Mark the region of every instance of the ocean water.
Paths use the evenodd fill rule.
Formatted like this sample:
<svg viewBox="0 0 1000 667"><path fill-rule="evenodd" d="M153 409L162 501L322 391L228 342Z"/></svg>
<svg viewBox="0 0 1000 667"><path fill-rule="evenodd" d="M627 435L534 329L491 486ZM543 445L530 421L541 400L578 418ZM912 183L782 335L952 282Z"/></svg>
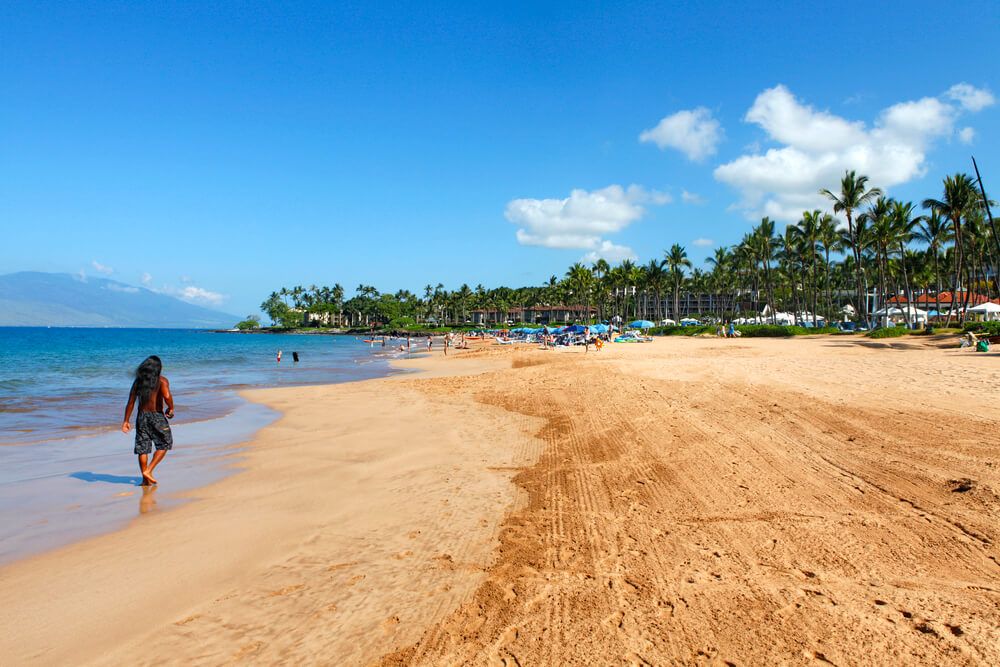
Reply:
<svg viewBox="0 0 1000 667"><path fill-rule="evenodd" d="M35 328L0 328L0 564L108 530L181 502L181 494L227 475L238 462L238 445L278 417L272 410L242 400L236 392L246 388L345 382L385 376L393 372L388 362L397 354L392 346L373 346L349 336L269 334L227 334L186 330ZM135 367L150 353L161 357L174 396L176 416L172 423L175 446L155 473L161 484L155 489L141 488L132 435L119 432ZM279 348L284 353L280 364L274 359ZM294 364L292 352L298 352L300 361Z"/></svg>
<svg viewBox="0 0 1000 667"><path fill-rule="evenodd" d="M351 336L271 334L233 334L188 330L41 328L0 328L0 444L25 444L77 436L89 431L118 430L135 368L150 353L161 357L175 399L177 424L215 418L233 411L239 403L234 392L243 388L340 382L377 377L387 373L391 348L373 347ZM281 364L274 361L278 350L284 351ZM299 351L300 363L293 363L292 352Z"/></svg>

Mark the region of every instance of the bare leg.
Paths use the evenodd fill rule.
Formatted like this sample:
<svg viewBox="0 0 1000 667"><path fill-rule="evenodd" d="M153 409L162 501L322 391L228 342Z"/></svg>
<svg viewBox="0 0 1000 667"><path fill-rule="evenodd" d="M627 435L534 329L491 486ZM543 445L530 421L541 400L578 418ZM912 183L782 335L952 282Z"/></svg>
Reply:
<svg viewBox="0 0 1000 667"><path fill-rule="evenodd" d="M156 466L162 461L166 454L166 450L156 450L150 463L144 474L152 484L157 484L157 480L151 475Z"/></svg>
<svg viewBox="0 0 1000 667"><path fill-rule="evenodd" d="M149 484L146 468L147 468L147 454L138 454L138 462L142 479L141 485L145 486Z"/></svg>

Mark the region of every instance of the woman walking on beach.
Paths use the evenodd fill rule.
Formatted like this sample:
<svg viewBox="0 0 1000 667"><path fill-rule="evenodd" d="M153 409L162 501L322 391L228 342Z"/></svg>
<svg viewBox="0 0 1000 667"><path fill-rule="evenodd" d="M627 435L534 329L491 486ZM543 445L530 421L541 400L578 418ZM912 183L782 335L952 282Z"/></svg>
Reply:
<svg viewBox="0 0 1000 667"><path fill-rule="evenodd" d="M160 358L154 355L149 357L140 364L135 373L135 378L130 391L121 428L123 433L128 433L132 427L129 422L134 406L138 401L138 412L136 420L134 453L138 456L138 462L143 479L142 486L157 484L157 480L152 476L152 472L172 447L172 434L167 420L174 417L174 405L167 378L161 375L162 365ZM147 461L154 445L156 451L151 461Z"/></svg>

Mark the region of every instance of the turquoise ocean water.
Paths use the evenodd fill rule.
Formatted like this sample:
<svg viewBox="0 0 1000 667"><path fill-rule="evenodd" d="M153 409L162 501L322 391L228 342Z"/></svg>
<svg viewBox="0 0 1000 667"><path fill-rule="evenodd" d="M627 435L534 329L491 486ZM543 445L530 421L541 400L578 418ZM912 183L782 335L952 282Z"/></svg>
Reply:
<svg viewBox="0 0 1000 667"><path fill-rule="evenodd" d="M0 563L119 527L129 520L177 504L180 494L224 476L234 463L234 447L279 416L267 408L245 402L236 393L245 388L344 382L384 376L392 372L388 362L396 355L392 347L372 346L352 337L317 335L224 334L185 330L29 328L0 328ZM161 485L153 490L140 488L132 436L119 432L134 368L149 354L160 355L175 398L176 415L173 424L175 448L156 472ZM284 351L281 364L275 362L277 350ZM298 352L300 361L294 364L292 352Z"/></svg>

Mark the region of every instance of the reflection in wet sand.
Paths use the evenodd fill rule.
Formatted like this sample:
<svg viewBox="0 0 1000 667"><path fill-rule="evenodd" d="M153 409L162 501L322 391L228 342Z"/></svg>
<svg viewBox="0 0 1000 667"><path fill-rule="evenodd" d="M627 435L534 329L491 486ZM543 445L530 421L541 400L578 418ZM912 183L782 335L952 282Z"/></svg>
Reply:
<svg viewBox="0 0 1000 667"><path fill-rule="evenodd" d="M139 504L139 511L140 515L149 513L155 509L156 505L156 499L155 497L157 486L143 486Z"/></svg>

